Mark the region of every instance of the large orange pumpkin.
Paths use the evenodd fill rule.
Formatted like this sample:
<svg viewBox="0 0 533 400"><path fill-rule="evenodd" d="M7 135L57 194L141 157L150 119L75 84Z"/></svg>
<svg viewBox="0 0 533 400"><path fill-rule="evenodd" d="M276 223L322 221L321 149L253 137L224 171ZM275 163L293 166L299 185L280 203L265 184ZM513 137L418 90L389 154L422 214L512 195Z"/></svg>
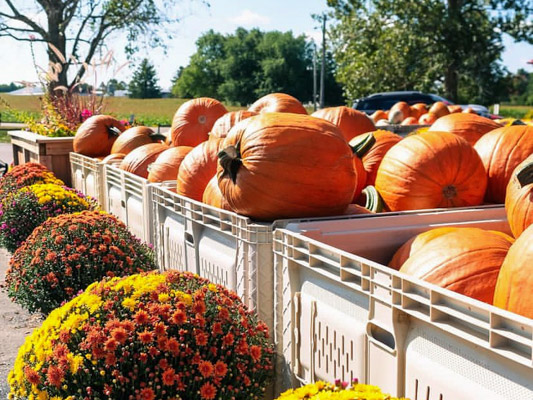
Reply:
<svg viewBox="0 0 533 400"><path fill-rule="evenodd" d="M215 174L211 180L208 183L203 193L202 202L209 205L225 210L232 211L231 207L224 198L220 189L218 186L218 180L216 175Z"/></svg>
<svg viewBox="0 0 533 400"><path fill-rule="evenodd" d="M256 113L275 112L286 113L307 114L307 112L299 100L290 95L282 93L273 93L263 96L251 105L248 110Z"/></svg>
<svg viewBox="0 0 533 400"><path fill-rule="evenodd" d="M109 115L96 115L90 117L79 126L73 141L73 151L91 157L105 156L109 155L114 142L117 138L125 129L121 122Z"/></svg>
<svg viewBox="0 0 533 400"><path fill-rule="evenodd" d="M435 114L437 118L447 115L450 113L447 106L444 102L440 101L436 102L430 107L429 112Z"/></svg>
<svg viewBox="0 0 533 400"><path fill-rule="evenodd" d="M529 225L533 224L533 154L515 168L506 190L505 205L508 222L516 239Z"/></svg>
<svg viewBox="0 0 533 400"><path fill-rule="evenodd" d="M533 225L527 228L516 240L509 250L506 256L499 273L495 290L493 304L497 307L525 316L533 320L533 245Z"/></svg>
<svg viewBox="0 0 533 400"><path fill-rule="evenodd" d="M224 139L213 137L197 146L187 154L181 164L178 172L176 193L198 201L202 201L203 194L210 179L216 174L218 158L217 156Z"/></svg>
<svg viewBox="0 0 533 400"><path fill-rule="evenodd" d="M226 113L217 120L213 126L209 135L213 137L218 137L222 138L226 137L231 128L235 125L241 121L257 114L258 113L246 110L240 110Z"/></svg>
<svg viewBox="0 0 533 400"><path fill-rule="evenodd" d="M194 148L187 146L179 146L170 148L162 152L153 163L149 165L148 170L149 171L148 178L148 182L161 182L169 180L176 180L181 163L185 156Z"/></svg>
<svg viewBox="0 0 533 400"><path fill-rule="evenodd" d="M420 234L409 240L398 250L389 264L391 268L397 269L401 272L436 285L487 303L492 303L498 274L507 253L513 242L513 238L501 232L491 231L469 227L441 227Z"/></svg>
<svg viewBox="0 0 533 400"><path fill-rule="evenodd" d="M173 117L170 135L171 146L196 146L204 141L208 139L208 135L216 121L227 112L223 104L217 100L207 97L203 97L187 101L180 106Z"/></svg>
<svg viewBox="0 0 533 400"><path fill-rule="evenodd" d="M138 147L125 156L120 165L120 168L126 171L144 178L148 178L148 166L156 160L160 153L161 153L169 148L167 145L159 143L151 143Z"/></svg>
<svg viewBox="0 0 533 400"><path fill-rule="evenodd" d="M502 126L487 118L475 114L453 113L440 118L428 129L431 131L443 131L452 133L460 136L467 140L472 146L486 133Z"/></svg>
<svg viewBox="0 0 533 400"><path fill-rule="evenodd" d="M401 118L398 119L401 121L411 116L411 108L408 103L404 102L405 101L401 101L394 104L389 111L389 116L394 114L399 111L400 113L401 111Z"/></svg>
<svg viewBox="0 0 533 400"><path fill-rule="evenodd" d="M482 203L487 184L486 174L479 156L469 143L461 137L445 132L430 131L407 137L391 148L384 157L378 171L376 179L376 188L382 197L387 207L392 211L469 206L478 205Z"/></svg>
<svg viewBox="0 0 533 400"><path fill-rule="evenodd" d="M251 118L246 126L236 125L224 140L223 150L219 154L220 159L217 174L220 189L234 211L258 220L272 221L276 219L336 215L342 214L353 198L356 181L352 151L338 128L327 121L309 116L283 113L267 113Z"/></svg>
<svg viewBox="0 0 533 400"><path fill-rule="evenodd" d="M150 128L145 126L137 126L128 129L121 134L115 141L111 149L112 154L116 153L120 153L127 154L136 148L146 144L154 143L154 140L151 135L154 135L154 131Z"/></svg>
<svg viewBox="0 0 533 400"><path fill-rule="evenodd" d="M389 131L383 130L377 130L371 134L375 140L370 149L366 150L362 157L363 166L367 173L366 181L366 185L374 185L378 168L384 156L391 147L400 141L402 137ZM370 134L363 134L352 139L349 144L353 147L362 142Z"/></svg>
<svg viewBox="0 0 533 400"><path fill-rule="evenodd" d="M493 203L504 203L506 190L513 171L520 163L533 153L533 126L521 125L502 127L488 132L477 141L474 147L480 156L486 170L488 178L488 184L485 198L486 202Z"/></svg>
<svg viewBox="0 0 533 400"><path fill-rule="evenodd" d="M338 127L346 140L349 141L354 137L361 134L374 131L375 130L375 126L371 119L364 113L345 106L340 106L336 107L331 107L318 110L311 115L315 117L324 119L332 123Z"/></svg>

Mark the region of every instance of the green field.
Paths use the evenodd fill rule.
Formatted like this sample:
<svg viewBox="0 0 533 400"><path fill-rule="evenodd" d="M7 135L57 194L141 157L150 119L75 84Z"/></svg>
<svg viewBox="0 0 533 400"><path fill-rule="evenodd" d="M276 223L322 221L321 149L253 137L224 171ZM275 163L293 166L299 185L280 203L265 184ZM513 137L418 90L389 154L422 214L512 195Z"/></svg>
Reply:
<svg viewBox="0 0 533 400"><path fill-rule="evenodd" d="M129 119L132 114L139 124L152 126L163 125L170 125L173 115L180 105L184 103L188 99L165 98L167 99L132 99L125 97L107 97L104 102L104 112L115 116L120 119ZM40 111L40 102L38 96L20 96L0 95L14 110L26 112L35 113ZM0 111L3 115L2 122L15 122L11 116L0 106ZM242 109L244 107L226 106L229 111Z"/></svg>

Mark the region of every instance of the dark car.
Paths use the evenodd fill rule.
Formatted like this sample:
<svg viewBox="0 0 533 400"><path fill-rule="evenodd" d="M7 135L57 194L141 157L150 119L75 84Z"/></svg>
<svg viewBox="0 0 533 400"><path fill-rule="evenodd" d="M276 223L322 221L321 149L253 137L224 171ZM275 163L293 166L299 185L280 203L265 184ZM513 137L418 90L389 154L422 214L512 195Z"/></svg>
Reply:
<svg viewBox="0 0 533 400"><path fill-rule="evenodd" d="M378 93L359 99L354 102L352 107L357 110L364 112L370 115L379 110L388 110L396 103L400 101L404 101L411 105L418 103L432 104L438 101L444 102L445 104L450 105L454 104L454 103L440 96L433 94L427 94L417 91L398 91L396 92L390 92ZM471 106L477 114L490 118L498 118L498 116L492 115L487 108L481 105L469 104L460 106L464 109Z"/></svg>

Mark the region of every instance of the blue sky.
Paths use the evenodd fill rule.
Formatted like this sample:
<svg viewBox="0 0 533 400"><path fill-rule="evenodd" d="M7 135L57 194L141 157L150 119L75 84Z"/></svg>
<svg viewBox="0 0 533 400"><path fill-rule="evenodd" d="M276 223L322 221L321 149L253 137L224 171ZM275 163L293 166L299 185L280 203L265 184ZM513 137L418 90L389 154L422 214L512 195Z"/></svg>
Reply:
<svg viewBox="0 0 533 400"><path fill-rule="evenodd" d="M318 39L320 35L315 22L310 15L314 13L320 13L326 9L326 0L272 0L268 1L250 0L210 0L210 7L191 1L180 10L187 15L182 21L174 27L173 38L168 44L168 51L166 55L161 49L146 49L139 51L139 58L148 57L156 67L160 84L163 88L168 88L172 77L180 65L187 65L190 55L195 52L195 41L204 32L210 29L224 33L233 32L239 25L248 28L257 27L263 30L275 30L286 31L291 30L296 34L304 34ZM0 83L8 83L12 81L36 81L36 76L28 43L15 42L6 38L0 38ZM514 43L510 37L504 37L504 44L506 48L502 58L505 66L514 73L519 67L533 71L533 67L527 65L526 61L533 58L533 46L523 43ZM123 50L124 40L118 36L110 40L109 49L113 51L117 64L122 64L127 60ZM36 49L37 64L44 67L48 61L43 49ZM120 79L128 80L135 65L131 64L115 76ZM110 69L106 74L101 71L97 82L105 81L113 75ZM40 16L34 16L38 21Z"/></svg>

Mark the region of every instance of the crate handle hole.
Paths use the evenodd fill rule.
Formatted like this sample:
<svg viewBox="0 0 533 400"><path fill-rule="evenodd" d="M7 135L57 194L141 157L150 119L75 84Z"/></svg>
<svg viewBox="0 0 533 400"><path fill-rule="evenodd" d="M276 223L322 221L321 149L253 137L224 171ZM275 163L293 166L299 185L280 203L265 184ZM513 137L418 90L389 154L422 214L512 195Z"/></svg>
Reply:
<svg viewBox="0 0 533 400"><path fill-rule="evenodd" d="M367 330L369 336L376 341L384 345L392 350L396 349L395 348L395 339L392 333L391 333L377 325L373 323L369 323Z"/></svg>
<svg viewBox="0 0 533 400"><path fill-rule="evenodd" d="M186 242L192 245L194 245L194 238L192 234L187 232L185 234L185 238Z"/></svg>

